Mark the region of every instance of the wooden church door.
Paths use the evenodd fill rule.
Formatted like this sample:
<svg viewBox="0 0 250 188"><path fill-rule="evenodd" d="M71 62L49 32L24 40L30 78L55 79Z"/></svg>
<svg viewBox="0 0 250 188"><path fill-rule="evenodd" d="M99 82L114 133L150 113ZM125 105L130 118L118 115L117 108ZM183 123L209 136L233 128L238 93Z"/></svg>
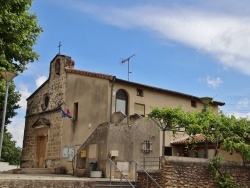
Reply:
<svg viewBox="0 0 250 188"><path fill-rule="evenodd" d="M46 136L38 136L37 139L37 167L40 168L44 167L44 163L46 148Z"/></svg>

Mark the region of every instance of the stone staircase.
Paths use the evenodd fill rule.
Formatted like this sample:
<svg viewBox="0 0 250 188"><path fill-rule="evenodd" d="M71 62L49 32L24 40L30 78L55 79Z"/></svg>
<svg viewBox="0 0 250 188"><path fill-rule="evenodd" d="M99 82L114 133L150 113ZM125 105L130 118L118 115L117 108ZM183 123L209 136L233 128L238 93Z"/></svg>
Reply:
<svg viewBox="0 0 250 188"><path fill-rule="evenodd" d="M15 169L19 168L19 166L13 165L9 165L9 163L7 162L0 162L0 173L3 172L9 171Z"/></svg>

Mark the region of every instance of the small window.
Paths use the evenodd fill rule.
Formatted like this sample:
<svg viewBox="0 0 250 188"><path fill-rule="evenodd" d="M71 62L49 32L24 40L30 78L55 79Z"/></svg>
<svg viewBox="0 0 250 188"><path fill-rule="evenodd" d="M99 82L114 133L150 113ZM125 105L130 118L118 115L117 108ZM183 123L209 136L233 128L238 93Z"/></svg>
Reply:
<svg viewBox="0 0 250 188"><path fill-rule="evenodd" d="M48 94L45 94L44 96L42 106L41 104L42 110L46 110L48 108L50 99Z"/></svg>
<svg viewBox="0 0 250 188"><path fill-rule="evenodd" d="M191 107L192 107L196 108L197 106L197 102L193 100L191 100Z"/></svg>
<svg viewBox="0 0 250 188"><path fill-rule="evenodd" d="M60 59L57 59L55 65L55 73L58 75L60 75Z"/></svg>
<svg viewBox="0 0 250 188"><path fill-rule="evenodd" d="M137 87L137 91L136 95L142 97L143 97L143 90L138 88Z"/></svg>
<svg viewBox="0 0 250 188"><path fill-rule="evenodd" d="M78 119L78 102L74 103L74 109L73 114L73 118L76 122Z"/></svg>
<svg viewBox="0 0 250 188"><path fill-rule="evenodd" d="M144 140L143 142L142 140L142 149L143 153L148 153L152 152L152 142L148 140Z"/></svg>

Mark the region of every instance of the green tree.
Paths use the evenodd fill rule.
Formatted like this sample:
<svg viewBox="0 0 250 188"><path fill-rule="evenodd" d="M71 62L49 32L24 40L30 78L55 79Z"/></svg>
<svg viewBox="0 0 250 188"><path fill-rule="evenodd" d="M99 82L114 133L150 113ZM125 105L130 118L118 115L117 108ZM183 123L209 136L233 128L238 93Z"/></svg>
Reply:
<svg viewBox="0 0 250 188"><path fill-rule="evenodd" d="M29 12L30 8L31 8L32 0L0 0L0 68L8 71L19 72L23 72L26 68L27 64L34 61L34 60L38 59L38 54L34 51L33 46L35 45L39 35L42 31L42 28L38 24L36 15ZM6 131L4 135L3 144L2 159L11 163L16 163L17 153L20 153L20 148L16 148L15 141L11 141L12 137L5 127ZM14 111L20 107L17 103L20 99L20 92L15 91L15 87L13 81L10 85L7 106L5 126L11 122L10 119L18 113ZM3 114L3 105L5 93L5 81L0 77L0 114ZM1 122L2 122L2 116L0 118Z"/></svg>
<svg viewBox="0 0 250 188"><path fill-rule="evenodd" d="M161 130L162 132L162 156L164 156L165 146L165 132L170 130L173 131L173 135L175 136L176 132L181 130L179 125L183 115L183 111L181 106L180 106L176 108L165 107L163 108L153 108L150 114L148 114L148 117L152 119Z"/></svg>
<svg viewBox="0 0 250 188"><path fill-rule="evenodd" d="M19 92L17 91L15 91L15 86L13 82L11 82L10 86L9 84L9 89L8 96L6 112L5 125L6 125L12 122L9 120L16 115L18 115L17 114L16 110L21 107L18 105L18 101L19 101L21 96ZM4 79L0 77L0 113L1 114L3 114L3 110L5 95L6 87L6 83ZM2 121L2 115L0 117L1 123Z"/></svg>
<svg viewBox="0 0 250 188"><path fill-rule="evenodd" d="M244 162L250 162L250 146L245 142L250 136L250 121L246 118L236 118L233 116L226 116L222 111L217 114L214 113L212 107L205 108L201 111L197 111L183 112L182 107L175 108L165 107L163 108L154 108L148 117L155 121L158 126L163 130L172 130L174 135L182 128L185 128L185 133L191 137L193 137L197 134L201 134L211 143L215 145L215 150L214 157L218 156L220 149L222 149L230 153L236 152L240 154Z"/></svg>
<svg viewBox="0 0 250 188"><path fill-rule="evenodd" d="M21 148L20 147L16 147L16 141L14 141L13 142L11 133L8 132L6 128L5 130L3 142L2 154L2 158L1 161L8 162L12 165L19 165L20 161L21 152Z"/></svg>
<svg viewBox="0 0 250 188"><path fill-rule="evenodd" d="M32 62L36 59L38 59L38 54L34 51L33 47L36 43L37 38L42 31L41 27L37 23L37 19L35 14L28 13L32 3L32 0L0 0L0 67L4 67L8 71L22 72L26 69L26 65L30 62Z"/></svg>
<svg viewBox="0 0 250 188"><path fill-rule="evenodd" d="M20 154L20 148L15 147L15 141L12 141L12 136L7 130L7 129L6 125L12 122L9 120L17 114L16 110L21 107L17 104L20 99L20 93L16 91L15 90L15 86L13 82L12 81L9 87L9 91L7 105L6 112L5 125L5 129L3 142L2 153L0 161L5 161L10 163L11 164L18 164L19 158L17 161L17 159ZM5 80L2 78L0 78L0 114L4 114L3 113L3 110L5 94L6 84ZM0 117L0 122L2 122L2 115Z"/></svg>

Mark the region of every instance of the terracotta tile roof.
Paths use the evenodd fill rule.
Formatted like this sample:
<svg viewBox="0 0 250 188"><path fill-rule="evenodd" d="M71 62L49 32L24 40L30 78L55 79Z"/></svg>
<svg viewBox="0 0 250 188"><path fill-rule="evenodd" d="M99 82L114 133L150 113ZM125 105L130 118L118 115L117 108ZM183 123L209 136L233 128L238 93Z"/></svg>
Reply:
<svg viewBox="0 0 250 188"><path fill-rule="evenodd" d="M196 96L191 95L179 92L171 90L169 90L157 87L147 85L138 83L125 80L124 80L117 78L116 77L116 81L117 81L128 84L133 85L135 85L140 87L144 87L152 89L156 91L166 92L173 95L178 95L184 97L192 98L193 99L197 99L195 100L200 101L200 98ZM214 101L213 101L212 105L213 104L221 106L222 106L226 104L224 102Z"/></svg>
<svg viewBox="0 0 250 188"><path fill-rule="evenodd" d="M70 73L82 75L93 77L105 79L109 80L113 80L113 77L115 76L110 75L97 73L85 71L73 69L65 68L65 71L68 73Z"/></svg>
<svg viewBox="0 0 250 188"><path fill-rule="evenodd" d="M186 136L171 142L171 145L182 145L186 143L187 142L196 141L198 143L204 143L206 139L204 135L200 134L197 134L197 135L190 137L191 136Z"/></svg>

